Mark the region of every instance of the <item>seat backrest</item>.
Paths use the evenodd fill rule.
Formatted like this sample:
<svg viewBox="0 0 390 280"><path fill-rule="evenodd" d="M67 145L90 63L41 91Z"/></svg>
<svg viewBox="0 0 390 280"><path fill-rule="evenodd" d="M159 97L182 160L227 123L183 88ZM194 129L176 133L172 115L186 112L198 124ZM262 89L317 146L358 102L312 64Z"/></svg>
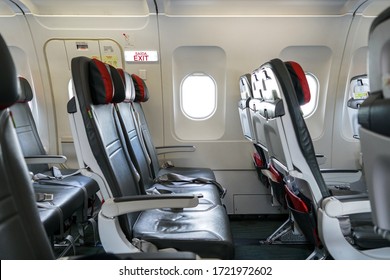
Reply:
<svg viewBox="0 0 390 280"><path fill-rule="evenodd" d="M252 142L254 142L253 124L252 123L249 104L252 98L253 98L251 80L251 74L246 74L241 76L239 80L240 94L240 99L238 103L238 108L243 134L245 138Z"/></svg>
<svg viewBox="0 0 390 280"><path fill-rule="evenodd" d="M144 80L138 76L132 73L131 77L132 77L135 89L135 99L133 105L136 112L142 134L144 138L144 142L148 151L151 160L152 172L153 177L157 177L160 167L157 152L152 139L151 135L146 118L145 114L142 107L142 103L149 101L149 91Z"/></svg>
<svg viewBox="0 0 390 280"><path fill-rule="evenodd" d="M142 137L141 127L139 127L139 123L133 105L135 97L135 90L133 80L130 74L120 69L118 72L122 78L125 87L126 95L124 101L116 104L119 119L122 126L122 129L125 133L125 141L133 163L139 173L142 187L145 191L154 184L153 177L153 172L151 169L150 159L148 151Z"/></svg>
<svg viewBox="0 0 390 280"><path fill-rule="evenodd" d="M39 217L31 182L25 162L21 151L8 108L10 106L19 100L20 90L19 82L17 78L16 70L7 46L0 34L0 63L1 67L0 78L0 161L0 211L1 215L0 222L0 259L54 259L50 244L42 224Z"/></svg>
<svg viewBox="0 0 390 280"><path fill-rule="evenodd" d="M19 79L21 90L21 94L18 102L13 105L10 109L15 127L21 147L24 156L31 156L46 155L46 152L41 141L36 125L35 121L30 108L29 103L33 98L33 93L32 89L28 80L20 76ZM49 169L48 164L36 164L32 165L28 165L29 170L33 172L34 174L43 172Z"/></svg>
<svg viewBox="0 0 390 280"><path fill-rule="evenodd" d="M390 240L390 190L389 186L390 178L390 128L389 124L390 112L390 31L390 7L379 15L373 22L370 29L368 44L368 74L370 82L371 94L360 107L358 115L358 120L361 126L360 131L360 137L363 156L363 166L365 173L367 186L372 209L373 222L376 227L377 232Z"/></svg>
<svg viewBox="0 0 390 280"><path fill-rule="evenodd" d="M74 138L78 138L76 142L85 145L80 149L82 153L81 157L86 166L87 166L103 180L105 189L101 189L104 199L143 194L139 186L139 176L129 156L119 120L116 111L114 104L122 102L125 98L125 90L120 76L116 69L98 60L85 57L77 57L72 60L72 73L75 96L68 105L68 110L71 114L71 120L75 128L73 132ZM129 239L131 236L131 228L139 214L137 213L127 215L127 219L122 217L121 223L122 229Z"/></svg>
<svg viewBox="0 0 390 280"><path fill-rule="evenodd" d="M302 188L300 191L312 200L316 208L322 199L330 195L319 168L317 161L313 144L307 127L300 108L300 104L306 104L310 99L310 93L305 74L300 65L294 62L283 63L280 59L274 59L269 62L261 66L258 70L259 76L257 77L261 82L261 89L264 102L260 103L259 114L263 119L264 123L264 132L269 155L270 159L277 169L285 175L289 174L302 179Z"/></svg>

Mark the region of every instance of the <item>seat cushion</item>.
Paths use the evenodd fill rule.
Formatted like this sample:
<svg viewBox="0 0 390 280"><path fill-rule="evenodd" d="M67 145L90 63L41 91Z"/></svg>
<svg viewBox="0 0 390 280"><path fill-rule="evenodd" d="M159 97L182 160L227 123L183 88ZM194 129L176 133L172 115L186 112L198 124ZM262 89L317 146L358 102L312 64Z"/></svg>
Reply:
<svg viewBox="0 0 390 280"><path fill-rule="evenodd" d="M190 251L195 253L204 258L232 259L234 255L234 248L227 215L224 207L216 205L204 211L191 211L191 208L184 211L175 211L171 209L160 209L144 211L140 214L138 219L133 228L133 237L148 241L156 245L159 249L166 248L174 248L180 251Z"/></svg>
<svg viewBox="0 0 390 280"><path fill-rule="evenodd" d="M91 197L99 191L99 187L96 181L92 179L91 178L80 174L76 174L68 177L66 177L58 181L54 181L60 184L62 184L77 187L85 189L88 196L89 197ZM72 174L78 170L74 169L60 169L62 175L67 175ZM49 176L53 176L52 172L51 171L47 171L42 174L44 174Z"/></svg>
<svg viewBox="0 0 390 280"><path fill-rule="evenodd" d="M34 191L37 193L46 193L53 194L53 201L41 202L43 205L47 205L47 207L51 207L51 206L60 208L64 219L70 218L73 214L79 210L84 208L84 195L83 191L79 188L68 186L63 186L46 184L44 185L34 183Z"/></svg>
<svg viewBox="0 0 390 280"><path fill-rule="evenodd" d="M39 215L42 223L48 236L52 236L58 234L60 234L60 231L62 219L61 214L58 209L54 208L49 209L45 208L38 208Z"/></svg>
<svg viewBox="0 0 390 280"><path fill-rule="evenodd" d="M170 194L172 193L177 194L200 194L203 196L199 200L199 204L222 205L222 204L219 192L216 186L212 184L204 184L182 183L177 182L175 183L170 183L165 185L159 184L154 184L149 190L156 190L163 195L165 193Z"/></svg>
<svg viewBox="0 0 390 280"><path fill-rule="evenodd" d="M161 176L168 173L176 173L185 176L195 178L205 178L209 179L214 180L216 179L214 174L212 170L208 168L188 167L169 167L167 168L161 168L158 173L157 177Z"/></svg>

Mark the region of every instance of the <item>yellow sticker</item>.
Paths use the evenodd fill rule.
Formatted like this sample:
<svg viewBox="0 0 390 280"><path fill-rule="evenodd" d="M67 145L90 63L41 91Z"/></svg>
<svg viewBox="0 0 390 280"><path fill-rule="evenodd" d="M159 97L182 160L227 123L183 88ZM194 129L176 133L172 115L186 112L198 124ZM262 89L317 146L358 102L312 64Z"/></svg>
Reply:
<svg viewBox="0 0 390 280"><path fill-rule="evenodd" d="M103 55L102 58L102 62L109 64L115 67L118 67L118 59L117 55Z"/></svg>

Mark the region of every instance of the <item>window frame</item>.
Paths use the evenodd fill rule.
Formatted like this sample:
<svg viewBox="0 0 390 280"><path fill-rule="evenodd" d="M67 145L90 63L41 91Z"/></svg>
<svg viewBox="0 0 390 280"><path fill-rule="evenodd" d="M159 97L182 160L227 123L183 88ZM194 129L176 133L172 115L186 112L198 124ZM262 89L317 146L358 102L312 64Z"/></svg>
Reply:
<svg viewBox="0 0 390 280"><path fill-rule="evenodd" d="M307 104L303 105L300 106L304 118L308 118L314 114L318 106L318 100L320 88L320 84L318 79L313 73L309 72L305 72L305 74L307 81L309 85L310 93L310 100ZM313 83L314 81L316 86L316 91L314 92L310 86L309 77L313 79ZM304 112L304 109L301 107L303 107L306 106L306 108L310 106L312 106L312 109L308 112Z"/></svg>
<svg viewBox="0 0 390 280"><path fill-rule="evenodd" d="M189 119L195 121L203 121L209 119L214 115L217 110L218 102L218 91L217 84L214 78L210 75L204 72L193 72L185 76L182 80L180 84L180 108L184 116L185 116ZM184 99L189 97L184 97L185 93L183 89L187 80L188 83L188 79L192 77L202 77L210 79L207 81L212 83L214 87L210 92L213 93L213 97L209 100L213 99L214 105L213 103L213 107L208 114L203 114L199 116L197 116L190 112L185 108L188 106L183 103Z"/></svg>

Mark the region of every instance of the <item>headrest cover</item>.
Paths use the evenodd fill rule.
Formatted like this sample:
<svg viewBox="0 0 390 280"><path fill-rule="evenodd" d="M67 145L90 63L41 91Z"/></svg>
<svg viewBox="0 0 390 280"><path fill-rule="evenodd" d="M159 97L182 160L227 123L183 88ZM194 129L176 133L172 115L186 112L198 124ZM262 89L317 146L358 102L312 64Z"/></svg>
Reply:
<svg viewBox="0 0 390 280"><path fill-rule="evenodd" d="M123 83L119 73L113 66L104 63L96 59L92 59L89 67L90 77L89 81L92 101L94 105L113 103L119 103L123 101L125 97L125 92Z"/></svg>
<svg viewBox="0 0 390 280"><path fill-rule="evenodd" d="M15 66L12 58L8 48L2 36L0 34L0 63L1 67L0 78L0 109L4 109L9 107L13 104L18 101L20 93L20 87Z"/></svg>
<svg viewBox="0 0 390 280"><path fill-rule="evenodd" d="M303 105L309 102L311 97L309 86L307 80L305 73L302 68L298 63L291 61L287 61L289 62L285 62L286 67L288 70L295 90L299 104L299 105Z"/></svg>
<svg viewBox="0 0 390 280"><path fill-rule="evenodd" d="M128 102L126 103L133 102L135 99L135 90L133 81L130 75L122 69L117 69L121 77L125 87L125 98L124 102Z"/></svg>
<svg viewBox="0 0 390 280"><path fill-rule="evenodd" d="M240 77L240 89L241 99L244 100L248 99L253 97L251 83L251 76L250 74L246 74Z"/></svg>
<svg viewBox="0 0 390 280"><path fill-rule="evenodd" d="M33 94L32 89L28 80L22 77L19 77L20 86L21 88L20 97L18 101L18 103L25 103L30 102L33 98Z"/></svg>
<svg viewBox="0 0 390 280"><path fill-rule="evenodd" d="M131 75L134 83L135 93L135 102L146 102L149 98L149 93L146 85L143 79L138 76L134 74Z"/></svg>

